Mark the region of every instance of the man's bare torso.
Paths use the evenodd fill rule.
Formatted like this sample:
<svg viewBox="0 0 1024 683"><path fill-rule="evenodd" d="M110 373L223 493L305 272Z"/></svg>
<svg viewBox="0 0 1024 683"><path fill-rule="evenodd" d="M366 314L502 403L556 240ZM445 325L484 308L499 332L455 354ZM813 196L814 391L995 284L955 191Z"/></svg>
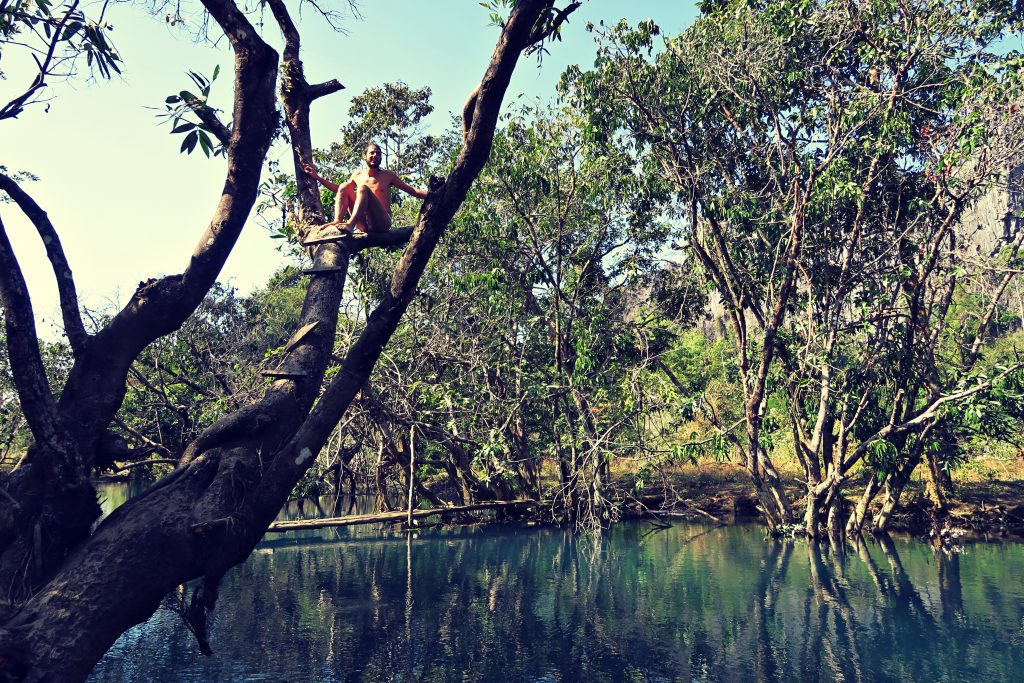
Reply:
<svg viewBox="0 0 1024 683"><path fill-rule="evenodd" d="M394 184L395 174L386 170L377 170L370 176L371 169L364 168L353 173L349 180L357 186L366 185L380 203L390 217L391 213L391 188Z"/></svg>

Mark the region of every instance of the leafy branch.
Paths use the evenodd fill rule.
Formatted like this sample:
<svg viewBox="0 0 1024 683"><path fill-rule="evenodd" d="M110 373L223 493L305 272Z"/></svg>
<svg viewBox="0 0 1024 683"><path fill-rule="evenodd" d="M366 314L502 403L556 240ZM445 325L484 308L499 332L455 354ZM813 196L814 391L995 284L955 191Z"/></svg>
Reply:
<svg viewBox="0 0 1024 683"><path fill-rule="evenodd" d="M164 110L154 107L150 108L160 112L157 116L172 125L171 134L184 134L180 149L181 153L191 154L198 146L208 158L212 156L224 156L231 132L220 120L217 115L218 110L208 105L212 86L221 71L218 64L209 78L195 71L186 72L198 89L198 95L189 90L182 90L176 95L170 95L165 99Z"/></svg>

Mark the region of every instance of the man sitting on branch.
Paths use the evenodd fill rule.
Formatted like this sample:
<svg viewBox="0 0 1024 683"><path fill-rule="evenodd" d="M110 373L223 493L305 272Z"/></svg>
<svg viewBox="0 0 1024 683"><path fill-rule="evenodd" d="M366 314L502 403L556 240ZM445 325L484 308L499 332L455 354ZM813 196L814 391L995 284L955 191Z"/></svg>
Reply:
<svg viewBox="0 0 1024 683"><path fill-rule="evenodd" d="M391 207L391 190L393 186L412 196L422 199L427 197L427 191L414 188L405 182L396 174L380 167L382 155L380 147L375 143L369 143L363 155L367 167L354 172L344 185L339 185L321 177L313 164L304 164L303 171L336 194L334 220L319 228L320 237L333 228L337 228L342 235L352 235L355 228L367 233L388 231L392 228ZM344 220L347 213L348 221Z"/></svg>

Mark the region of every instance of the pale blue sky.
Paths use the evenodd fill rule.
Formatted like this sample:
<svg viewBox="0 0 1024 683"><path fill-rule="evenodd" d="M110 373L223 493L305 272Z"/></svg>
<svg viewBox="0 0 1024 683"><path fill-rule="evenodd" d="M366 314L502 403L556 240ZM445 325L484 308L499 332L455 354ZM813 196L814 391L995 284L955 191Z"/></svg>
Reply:
<svg viewBox="0 0 1024 683"><path fill-rule="evenodd" d="M214 105L229 103L231 57L228 48L193 44L186 34L132 6L113 5L106 14L126 67L123 79L108 82L59 84L47 112L35 106L15 120L0 122L0 162L13 171L30 170L42 179L26 187L49 214L60 235L85 305L95 308L126 301L140 280L181 271L212 214L223 179L224 161L179 155L180 136L171 136L145 106L159 106L167 95L189 86L186 68L209 74L218 63L223 71ZM445 127L452 111L458 111L485 68L494 44L497 29L487 26L487 13L476 0L363 0L361 21L346 21L347 35L334 34L307 8L301 23L306 74L312 83L337 77L348 89L315 104L311 121L314 146L328 146L345 122L350 99L372 85L399 79L414 87L431 86L436 110L431 125ZM549 98L561 71L570 63L592 64L593 38L582 29L587 22L653 19L671 34L692 23L695 12L693 0L590 0L578 11L539 69L534 60L521 61L506 102L520 94ZM0 214L15 246L31 290L41 334L52 337L49 327L58 319L55 283L37 235L12 205L0 204ZM263 283L283 259L261 227L250 221L220 278L246 292ZM6 81L0 81L0 98L5 102L24 87L26 77L5 53ZM273 148L269 157L291 162L286 148ZM277 39L269 15L266 22L268 39Z"/></svg>

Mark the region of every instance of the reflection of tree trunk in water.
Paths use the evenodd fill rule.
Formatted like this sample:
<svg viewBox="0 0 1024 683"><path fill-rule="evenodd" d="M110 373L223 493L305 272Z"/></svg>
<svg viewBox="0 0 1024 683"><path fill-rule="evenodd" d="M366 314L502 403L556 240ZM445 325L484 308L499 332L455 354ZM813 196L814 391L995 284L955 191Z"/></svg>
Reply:
<svg viewBox="0 0 1024 683"><path fill-rule="evenodd" d="M415 678L413 674L414 666L412 634L411 625L412 620L413 598L412 568L411 555L411 545L412 533L410 529L406 534L406 572L405 619L406 673L406 680L414 680Z"/></svg>
<svg viewBox="0 0 1024 683"><path fill-rule="evenodd" d="M886 557L893 572L893 583L895 591L895 605L903 607L907 612L916 617L915 621L919 623L919 630L923 633L933 633L937 630L935 623L924 603L918 591L914 586L903 566L898 553L890 537L886 533L877 537L879 545Z"/></svg>
<svg viewBox="0 0 1024 683"><path fill-rule="evenodd" d="M374 472L375 491L376 495L374 509L378 512L390 511L392 508L388 499L387 486L387 476L386 472L388 464L385 460L385 446L383 440L379 443L378 453L378 457Z"/></svg>
<svg viewBox="0 0 1024 683"><path fill-rule="evenodd" d="M776 659L773 636L768 626L775 612L775 602L777 597L776 582L781 583L785 578L793 547L791 542L774 539L768 539L769 548L759 580L752 609L752 615L757 633L755 665L756 669L756 680L761 681L778 680L780 673L779 663Z"/></svg>
<svg viewBox="0 0 1024 683"><path fill-rule="evenodd" d="M869 553L868 547L862 536L858 535L850 540L855 546L857 553L868 573L878 592L880 606L885 607L887 597L891 592L889 582L882 577L878 567L874 560Z"/></svg>
<svg viewBox="0 0 1024 683"><path fill-rule="evenodd" d="M857 623L841 582L835 578L842 566L837 555L843 554L844 546L823 546L816 541L808 540L807 545L812 593L817 604L819 628L822 632L821 648L827 655L826 659L832 668L835 680L864 680L856 634ZM836 559L824 557L824 547L833 547L837 552ZM848 659L853 668L852 672L844 671L842 665Z"/></svg>
<svg viewBox="0 0 1024 683"><path fill-rule="evenodd" d="M959 557L958 553L948 551L940 545L933 544L933 552L935 557L938 574L943 620L947 625L954 624L963 614L963 601Z"/></svg>

